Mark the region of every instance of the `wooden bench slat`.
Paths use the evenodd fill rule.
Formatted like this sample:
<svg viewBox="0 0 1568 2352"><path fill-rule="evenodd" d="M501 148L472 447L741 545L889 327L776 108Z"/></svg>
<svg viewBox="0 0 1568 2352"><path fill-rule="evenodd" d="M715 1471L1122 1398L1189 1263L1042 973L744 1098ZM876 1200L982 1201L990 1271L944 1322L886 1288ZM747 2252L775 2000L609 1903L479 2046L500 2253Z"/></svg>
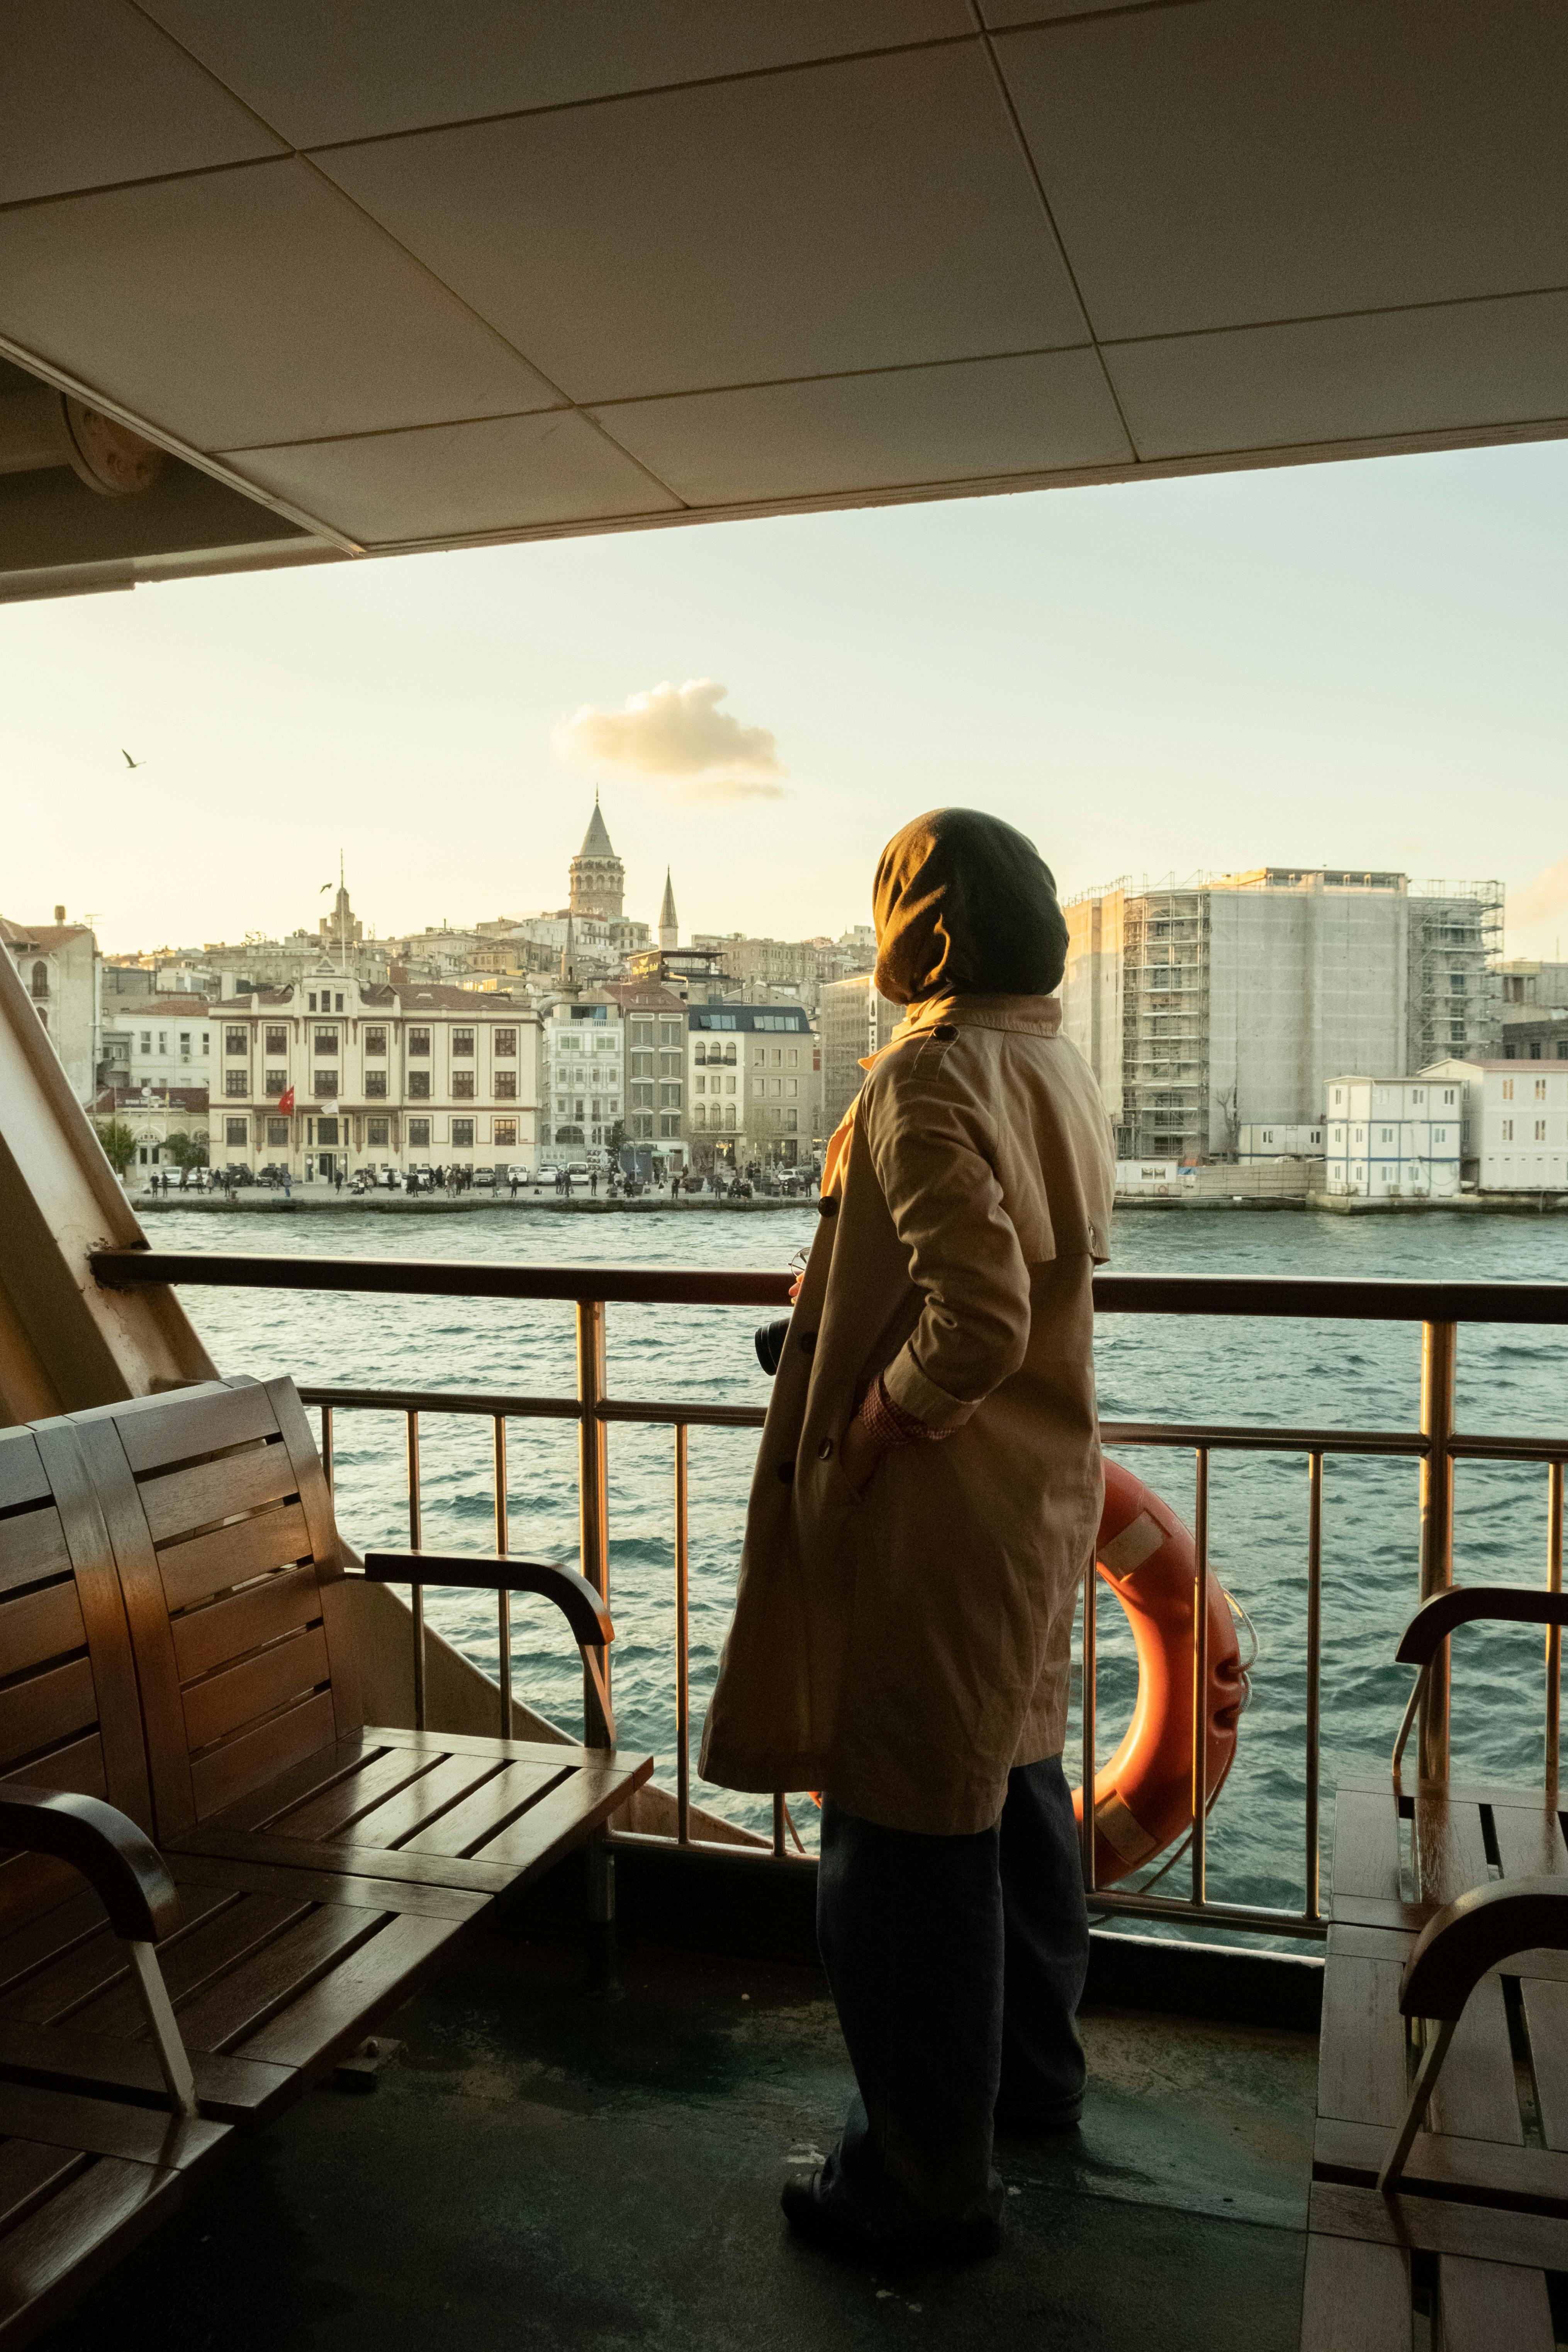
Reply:
<svg viewBox="0 0 1568 2352"><path fill-rule="evenodd" d="M177 2200L182 2179L177 2172L113 2158L98 2158L70 2178L5 2237L0 2277L0 2328L33 2334L52 2316L63 2288L75 2296L104 2263L111 2249L116 2256L130 2249Z"/></svg>
<svg viewBox="0 0 1568 2352"><path fill-rule="evenodd" d="M16 1511L26 1505L48 1498L50 1491L49 1479L41 1463L36 1440L30 1429L16 1429L0 1433L0 1510Z"/></svg>
<svg viewBox="0 0 1568 2352"><path fill-rule="evenodd" d="M303 1919L229 1971L183 2007L179 2020L188 2052L225 2052L253 2034L289 2001L296 1998L361 1942L375 1934L384 1916L357 1907L325 1906L311 1909Z"/></svg>
<svg viewBox="0 0 1568 2352"><path fill-rule="evenodd" d="M585 1766L549 1793L481 1850L476 1860L484 1864L510 1864L523 1878L593 1832L622 1804L651 1770L651 1759L642 1769L595 1763Z"/></svg>
<svg viewBox="0 0 1568 2352"><path fill-rule="evenodd" d="M94 1731L16 1769L8 1776L34 1787L107 1798L109 1792L106 1761L100 1735Z"/></svg>
<svg viewBox="0 0 1568 2352"><path fill-rule="evenodd" d="M1405 2021L1399 2009L1401 1962L1391 1955L1373 1958L1336 1955L1324 1970L1319 2084L1319 2112L1321 2116L1395 2129L1407 2103Z"/></svg>
<svg viewBox="0 0 1568 2352"><path fill-rule="evenodd" d="M1443 2352L1496 2352L1505 2345L1508 2352L1552 2352L1556 2342L1545 2275L1538 2269L1515 2268L1458 2255L1445 2255L1439 2260L1438 2299Z"/></svg>
<svg viewBox="0 0 1568 2352"><path fill-rule="evenodd" d="M1533 1811L1520 1807L1495 1807L1492 1813L1494 1832L1504 1878L1530 1875L1568 1875L1568 1849L1556 1811L1543 1807Z"/></svg>
<svg viewBox="0 0 1568 2352"><path fill-rule="evenodd" d="M1476 2205L1450 2198L1402 2194L1385 2200L1375 2189L1316 2180L1309 2193L1309 2230L1315 2233L1393 2245L1404 2244L1421 2252L1473 2256L1482 2260L1551 2270L1568 2270L1568 2221L1508 2208Z"/></svg>
<svg viewBox="0 0 1568 2352"><path fill-rule="evenodd" d="M131 1967L124 1945L105 1927L100 1934L75 1943L64 1955L36 1973L0 2004L0 2019L10 2024L31 2022L47 2025L70 2015L81 2005L127 1977ZM184 1934L226 1899L215 1890L195 1890L183 1906ZM172 1940L164 1950L177 1949L177 1941Z"/></svg>
<svg viewBox="0 0 1568 2352"><path fill-rule="evenodd" d="M149 1476L141 1481L141 1496L153 1545L168 1544L221 1519L237 1517L286 1499L299 1490L287 1448L279 1442L184 1469Z"/></svg>
<svg viewBox="0 0 1568 2352"><path fill-rule="evenodd" d="M6 1691L0 1713L0 1768L37 1748L61 1744L73 1735L91 1731L98 1723L98 1704L91 1664L85 1657L46 1671Z"/></svg>
<svg viewBox="0 0 1568 2352"><path fill-rule="evenodd" d="M6 1674L18 1674L86 1647L86 1637L79 1599L73 1582L64 1581L32 1591L0 1607L0 1661ZM7 1691L0 1704L8 1706L14 1693Z"/></svg>
<svg viewBox="0 0 1568 2352"><path fill-rule="evenodd" d="M76 1893L47 1912L32 1917L0 1940L0 1995L46 1964L64 1955L76 1945L105 1929L105 1914L100 1899L78 1877Z"/></svg>
<svg viewBox="0 0 1568 2352"><path fill-rule="evenodd" d="M183 1681L189 1681L321 1619L321 1600L313 1565L282 1570L258 1583L174 1619L171 1626L177 1672Z"/></svg>
<svg viewBox="0 0 1568 2352"><path fill-rule="evenodd" d="M207 1854L173 1853L164 1857L177 1885L217 1885L227 1889L302 1895L316 1903L330 1903L468 1922L487 1907L490 1896L445 1886L370 1880L344 1874L337 1869L325 1873L245 1859L235 1861Z"/></svg>
<svg viewBox="0 0 1568 2352"><path fill-rule="evenodd" d="M1489 1884L1490 1874L1479 1804L1456 1790L1449 1798L1424 1790L1416 1798L1414 1813L1413 1845L1420 1895L1424 1901L1440 1908L1471 1889Z"/></svg>
<svg viewBox="0 0 1568 2352"><path fill-rule="evenodd" d="M1521 1991L1531 2047L1532 2070L1543 2136L1550 2149L1568 2151L1568 1982L1522 1979Z"/></svg>
<svg viewBox="0 0 1568 2352"><path fill-rule="evenodd" d="M372 1751L361 1765L338 1774L325 1789L319 1788L296 1804L271 1813L266 1824L273 1832L321 1842L348 1830L373 1809L437 1766L434 1759L400 1748Z"/></svg>
<svg viewBox="0 0 1568 2352"><path fill-rule="evenodd" d="M334 1718L331 1697L324 1693L314 1696L291 1711L242 1735L189 1766L190 1779L198 1820L218 1811L236 1798L270 1780L278 1770L321 1748L333 1735Z"/></svg>
<svg viewBox="0 0 1568 2352"><path fill-rule="evenodd" d="M186 1730L195 1763L201 1760L195 1752L252 1724L290 1700L302 1700L328 1680L329 1669L325 1638L319 1623L187 1687L183 1695Z"/></svg>
<svg viewBox="0 0 1568 2352"><path fill-rule="evenodd" d="M1377 1795L1348 1789L1342 1783L1336 1794L1331 1875L1336 1916L1342 1895L1396 1904L1402 1899L1396 1818L1392 1793L1386 1786Z"/></svg>
<svg viewBox="0 0 1568 2352"><path fill-rule="evenodd" d="M353 2042L411 1992L431 1959L458 1929L454 1922L405 1915L395 1917L288 2008L237 2046L244 2056L314 2069Z"/></svg>
<svg viewBox="0 0 1568 2352"><path fill-rule="evenodd" d="M227 2126L204 2118L175 2117L166 2110L116 2100L100 2100L68 2092L0 2080L0 2133L58 2149L121 2158L186 2170L227 2139Z"/></svg>
<svg viewBox="0 0 1568 2352"><path fill-rule="evenodd" d="M88 2160L84 2151L62 2149L16 2137L7 2137L0 2146L0 2236L14 2226L35 2206Z"/></svg>
<svg viewBox="0 0 1568 2352"><path fill-rule="evenodd" d="M216 1824L201 1823L176 1841L171 1852L180 1854L205 1854L237 1864L264 1863L324 1874L342 1871L364 1879L382 1879L410 1885L443 1886L490 1896L507 1891L520 1876L516 1867L479 1858L437 1857L353 1843L312 1843L263 1832L230 1832Z"/></svg>
<svg viewBox="0 0 1568 2352"><path fill-rule="evenodd" d="M521 1814L570 1776L572 1767L508 1762L470 1796L403 1843L404 1852L458 1856L487 1852L489 1844L502 1831L510 1828Z"/></svg>
<svg viewBox="0 0 1568 2352"><path fill-rule="evenodd" d="M1539 2148L1473 2137L1461 2138L1423 2130L1416 2135L1400 2185L1411 2194L1454 2194L1467 2191L1518 2209L1556 2211L1568 2220L1568 2158ZM1381 2126L1321 2116L1314 2127L1313 2161L1315 2177L1372 2186L1388 2152L1392 2134Z"/></svg>
<svg viewBox="0 0 1568 2352"><path fill-rule="evenodd" d="M1402 2251L1394 2246L1316 2235L1309 2237L1304 2271L1301 2352L1411 2352L1409 2265Z"/></svg>
<svg viewBox="0 0 1568 2352"><path fill-rule="evenodd" d="M303 1512L298 1503L289 1503L158 1550L156 1554L164 1599L170 1612L195 1606L232 1587L310 1557L311 1547Z"/></svg>
<svg viewBox="0 0 1568 2352"><path fill-rule="evenodd" d="M165 2084L150 2042L87 2032L68 2025L47 2028L0 2021L0 2086L8 2082L113 2102L128 2095L153 2106L166 2128L172 2126ZM276 2112L299 2087L289 2069L226 2054L191 2050L189 2053L203 2116L216 2123L258 2122Z"/></svg>
<svg viewBox="0 0 1568 2352"><path fill-rule="evenodd" d="M276 1415L264 1386L251 1382L232 1388L217 1383L181 1394L138 1400L112 1409L112 1418L132 1470L138 1475L276 1435Z"/></svg>
<svg viewBox="0 0 1568 2352"><path fill-rule="evenodd" d="M1467 2002L1428 2109L1430 2127L1438 2134L1521 2146L1523 2139L1503 1991L1500 1979L1488 1976L1478 1984Z"/></svg>
<svg viewBox="0 0 1568 2352"><path fill-rule="evenodd" d="M67 1573L72 1565L58 1512L53 1504L0 1521L0 1594L53 1575ZM9 1622L0 1613L0 1625Z"/></svg>
<svg viewBox="0 0 1568 2352"><path fill-rule="evenodd" d="M293 1897L256 1894L226 1902L195 1929L163 1948L161 1958L167 1990L176 2011L312 1909L311 1900L301 1891ZM146 2031L143 2009L135 1985L125 1980L73 2013L72 2021L85 2030L140 2038Z"/></svg>
<svg viewBox="0 0 1568 2352"><path fill-rule="evenodd" d="M439 1816L505 1769L498 1759L459 1756L444 1759L384 1800L340 1835L356 1844L400 1847ZM277 1824L287 1835L292 1824Z"/></svg>

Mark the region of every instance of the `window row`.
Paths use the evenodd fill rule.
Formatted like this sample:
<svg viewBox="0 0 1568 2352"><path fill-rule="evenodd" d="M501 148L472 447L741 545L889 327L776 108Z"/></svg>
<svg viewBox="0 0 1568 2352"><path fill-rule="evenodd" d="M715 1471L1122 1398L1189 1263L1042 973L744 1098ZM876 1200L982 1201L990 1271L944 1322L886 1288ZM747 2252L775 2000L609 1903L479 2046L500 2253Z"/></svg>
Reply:
<svg viewBox="0 0 1568 2352"><path fill-rule="evenodd" d="M490 1031L492 1056L498 1060L516 1059L518 1031L512 1027L499 1027ZM383 1024L366 1024L362 1047L366 1058L384 1058L388 1053L388 1028ZM405 1054L412 1058L429 1058L431 1052L431 1029L419 1025L406 1029L404 1039ZM341 1034L337 1028L316 1028L311 1033L314 1050L318 1057L339 1058ZM471 1028L454 1028L449 1034L451 1056L458 1059L474 1059L476 1052L476 1031ZM274 1024L265 1026L265 1052L269 1055L286 1055L289 1048L287 1024ZM247 1055L249 1048L249 1031L232 1026L225 1032L225 1053L233 1058ZM148 1051L144 1032L142 1051Z"/></svg>
<svg viewBox="0 0 1568 2352"><path fill-rule="evenodd" d="M290 1120L266 1114L255 1119L257 1145L283 1150L290 1145ZM339 1148L348 1143L348 1119L323 1116L315 1121L315 1148ZM405 1147L412 1152L431 1148L432 1120L412 1117L405 1121ZM371 1150L390 1149L390 1118L372 1117L365 1120L365 1150ZM249 1148L251 1119L242 1116L225 1118L226 1143L228 1147ZM496 1118L489 1122L492 1145L516 1149L519 1127L516 1119ZM476 1140L476 1120L456 1118L450 1120L450 1139L454 1149L472 1148Z"/></svg>

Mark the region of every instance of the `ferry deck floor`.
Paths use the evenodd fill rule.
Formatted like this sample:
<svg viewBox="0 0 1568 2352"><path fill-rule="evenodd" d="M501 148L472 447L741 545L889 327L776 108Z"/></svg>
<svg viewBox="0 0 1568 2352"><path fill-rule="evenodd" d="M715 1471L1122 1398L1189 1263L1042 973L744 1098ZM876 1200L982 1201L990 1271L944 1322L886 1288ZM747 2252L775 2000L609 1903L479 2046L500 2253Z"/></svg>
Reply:
<svg viewBox="0 0 1568 2352"><path fill-rule="evenodd" d="M824 1980L811 1969L637 1944L622 1951L620 1999L588 1995L575 1943L487 1920L387 2030L404 2043L370 2095L326 2085L242 2147L184 2210L42 2339L49 2352L157 2344L161 2352L412 2352L450 2347L605 2352L801 2352L923 2342L948 2348L1161 2347L1161 2352L1284 2352L1297 2344L1317 2046L1309 2033L1106 2010L1085 2013L1092 2090L1082 2132L1047 2144L999 2143L1010 2227L1003 2253L971 2268L872 2276L793 2242L776 2201L791 2162L829 2147L852 2082Z"/></svg>

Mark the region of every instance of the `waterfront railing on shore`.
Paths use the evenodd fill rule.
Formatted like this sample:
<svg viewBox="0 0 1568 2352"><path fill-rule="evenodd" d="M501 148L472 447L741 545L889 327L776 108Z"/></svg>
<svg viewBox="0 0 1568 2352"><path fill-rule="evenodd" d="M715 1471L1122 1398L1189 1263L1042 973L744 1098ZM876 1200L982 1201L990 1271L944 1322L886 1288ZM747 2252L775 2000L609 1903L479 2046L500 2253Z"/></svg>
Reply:
<svg viewBox="0 0 1568 2352"><path fill-rule="evenodd" d="M1209 1470L1214 1453L1267 1453L1306 1457L1309 1480L1305 1719L1302 1764L1305 1899L1300 1910L1212 1903L1207 1895L1205 1709L1194 1704L1189 1894L1095 1888L1091 1805L1085 1804L1084 1869L1099 1910L1145 1920L1160 1918L1312 1937L1328 1931L1320 1875L1323 1465L1330 1455L1406 1457L1419 1463L1419 1601L1452 1583L1455 1466L1463 1460L1543 1465L1548 1477L1547 1586L1563 1589L1564 1472L1568 1438L1460 1433L1454 1420L1458 1335L1462 1324L1568 1326L1568 1284L1101 1274L1094 1284L1098 1314L1400 1322L1423 1328L1418 1425L1396 1430L1256 1426L1147 1421L1102 1422L1108 1447L1189 1447L1195 1457L1195 1600L1208 1570ZM99 1252L90 1263L108 1287L153 1284L567 1302L576 1310L576 1383L572 1396L312 1386L300 1392L321 1412L322 1457L331 1478L335 1414L345 1410L395 1411L405 1419L409 1548L421 1549L419 1437L424 1414L486 1417L493 1423L496 1549L507 1551L506 1424L510 1419L556 1418L578 1424L581 1571L608 1598L608 1504L605 1430L616 1422L672 1430L677 1720L676 1843L691 1843L689 1645L689 1432L695 1427L761 1428L761 1406L611 1398L606 1382L606 1309L613 1304L785 1307L792 1278L787 1273L581 1268L146 1250ZM1434 1662L1420 1720L1420 1772L1429 1780L1447 1776L1450 1692L1446 1657ZM1082 1612L1082 1739L1085 1788L1092 1790L1097 1759L1096 1584L1089 1576ZM1545 1773L1555 1781L1559 1757L1561 1632L1547 1633ZM1207 1609L1195 1607L1194 1698L1207 1689ZM416 1711L424 1719L423 1598L415 1589ZM773 1799L773 1854L789 1867L784 1793ZM507 1597L500 1601L502 1691L509 1697Z"/></svg>

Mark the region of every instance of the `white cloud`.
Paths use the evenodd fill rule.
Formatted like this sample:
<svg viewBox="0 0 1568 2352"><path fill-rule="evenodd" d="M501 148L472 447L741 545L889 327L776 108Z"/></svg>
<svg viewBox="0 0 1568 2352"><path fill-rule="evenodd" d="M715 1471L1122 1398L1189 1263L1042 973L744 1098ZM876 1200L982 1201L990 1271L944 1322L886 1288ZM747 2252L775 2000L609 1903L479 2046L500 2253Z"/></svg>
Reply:
<svg viewBox="0 0 1568 2352"><path fill-rule="evenodd" d="M1521 889L1508 894L1507 911L1509 928L1530 928L1568 912L1568 856L1545 869Z"/></svg>
<svg viewBox="0 0 1568 2352"><path fill-rule="evenodd" d="M782 798L784 769L772 730L743 723L721 707L728 689L717 680L690 679L678 688L670 681L629 697L621 710L605 710L587 704L557 722L551 739L557 756L571 765L665 782L685 801L710 802Z"/></svg>

